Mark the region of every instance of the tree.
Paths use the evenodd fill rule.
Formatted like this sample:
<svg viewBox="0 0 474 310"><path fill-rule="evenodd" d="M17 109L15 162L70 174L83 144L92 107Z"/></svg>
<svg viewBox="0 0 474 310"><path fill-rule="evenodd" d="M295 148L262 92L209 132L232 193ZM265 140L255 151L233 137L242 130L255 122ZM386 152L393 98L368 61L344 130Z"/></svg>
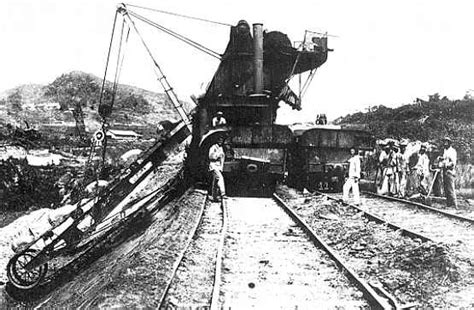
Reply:
<svg viewBox="0 0 474 310"><path fill-rule="evenodd" d="M440 101L440 97L439 93L436 93L432 95L429 95L429 102L436 102Z"/></svg>
<svg viewBox="0 0 474 310"><path fill-rule="evenodd" d="M20 90L17 90L11 94L7 97L7 103L14 112L18 112L22 110L22 96L19 91Z"/></svg>

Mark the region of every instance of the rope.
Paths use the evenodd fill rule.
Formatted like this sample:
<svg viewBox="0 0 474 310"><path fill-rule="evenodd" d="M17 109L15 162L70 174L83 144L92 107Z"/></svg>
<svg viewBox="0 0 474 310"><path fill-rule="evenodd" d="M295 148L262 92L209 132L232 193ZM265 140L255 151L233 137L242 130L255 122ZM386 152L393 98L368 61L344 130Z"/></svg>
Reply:
<svg viewBox="0 0 474 310"><path fill-rule="evenodd" d="M120 36L118 50L116 63L116 67L114 76L114 80L113 85L112 92L111 109L113 106L115 101L117 85L118 79L119 67L121 59L121 54L123 38L123 34L125 25L125 21L123 18L122 22ZM105 123L105 118L104 121Z"/></svg>
<svg viewBox="0 0 474 310"><path fill-rule="evenodd" d="M125 19L123 19L120 37L119 46L117 57L116 69L115 73L114 80L112 95L112 101L111 108L112 108L115 102L116 97L116 93L121 72L125 55L125 48L128 41L130 30L131 29L127 26L128 28L124 44L123 36L126 23ZM122 50L123 47L123 52Z"/></svg>
<svg viewBox="0 0 474 310"><path fill-rule="evenodd" d="M118 13L118 11L115 12L114 20L113 24L111 37L109 45L108 53L107 57L106 64L103 81L102 83L99 101L99 107L102 102L105 85L107 72L110 56L112 48L113 41L116 24Z"/></svg>
<svg viewBox="0 0 474 310"><path fill-rule="evenodd" d="M119 47L117 58L116 68L112 93L112 97L111 108L112 109L116 99L116 95L118 84L122 70L125 56L125 50L128 42L130 31L130 27L126 23L125 19L123 19L122 24L120 36ZM102 146L102 162L100 171L102 172L105 167L105 161L107 145L107 137L106 133L107 129L107 121L105 117L103 119L102 130L104 134L104 140ZM127 26L126 37L125 35L125 42L123 38L124 34L125 26Z"/></svg>
<svg viewBox="0 0 474 310"><path fill-rule="evenodd" d="M91 144L87 160L85 164L84 171L83 181L79 189L79 201L76 208L77 210L83 206L83 202L85 195L85 184L87 169L91 164L93 156L96 152L96 148L95 141L91 140ZM106 80L113 42L115 34L115 30L117 22L118 11L116 11L114 19L109 47L108 51L104 76L102 83L100 95L99 100L99 107L103 100L103 96L105 88ZM119 66L118 65L115 73L113 91L112 106L114 102L117 84L120 72ZM117 58L117 65L119 62L123 63L123 58L120 60L121 51L125 21L123 21L121 30L119 52ZM106 139L104 136L104 143L102 151L102 164L101 171L104 167L105 158L106 146ZM106 118L102 116L102 128L105 135L106 122ZM96 184L98 185L99 178L99 174L97 170L95 170L95 174ZM128 37L129 29L127 35L127 41Z"/></svg>
<svg viewBox="0 0 474 310"><path fill-rule="evenodd" d="M170 100L188 129L191 130L190 126L190 122L189 115L180 107L180 103L178 98L170 85L167 80L161 68L154 57L153 54L140 33L133 19L131 18L128 10L124 9L122 13L124 17L128 18L127 20L134 30L138 36L144 47L154 64L154 71L157 76L160 83L163 87L167 96Z"/></svg>
<svg viewBox="0 0 474 310"><path fill-rule="evenodd" d="M309 30L306 30L306 32L314 33L318 35L329 37L339 38L339 36L335 35L328 34L327 32L321 32Z"/></svg>
<svg viewBox="0 0 474 310"><path fill-rule="evenodd" d="M152 11L169 15L200 21L219 25L232 27L233 25L226 23L211 20L197 17L190 16L176 13L162 10L155 9L141 6L129 4L125 4L130 7L133 7Z"/></svg>
<svg viewBox="0 0 474 310"><path fill-rule="evenodd" d="M206 47L201 44L190 39L167 28L142 16L132 11L128 10L128 13L138 19L174 37L211 56L216 58L220 60L222 57L222 55Z"/></svg>

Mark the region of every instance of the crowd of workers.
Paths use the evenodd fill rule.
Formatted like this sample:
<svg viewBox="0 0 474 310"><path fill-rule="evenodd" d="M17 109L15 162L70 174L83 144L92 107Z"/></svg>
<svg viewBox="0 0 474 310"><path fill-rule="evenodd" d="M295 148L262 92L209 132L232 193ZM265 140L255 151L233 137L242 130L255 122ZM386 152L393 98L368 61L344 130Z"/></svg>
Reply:
<svg viewBox="0 0 474 310"><path fill-rule="evenodd" d="M452 145L452 141L448 136L443 139L444 152L431 163L428 154L428 144L423 143L417 153L409 154L405 151L409 142L405 140L400 142L394 140L390 140L386 142L380 155L379 160L381 177L378 186L379 193L404 198L408 198L417 194L428 196L432 193L435 184L441 181L443 185L448 207L452 206L456 207L456 198L454 185L455 177L455 170L457 159L457 154Z"/></svg>
<svg viewBox="0 0 474 310"><path fill-rule="evenodd" d="M431 164L428 154L428 143L422 143L417 152L407 153L407 147L409 143L407 140L398 141L393 139L384 140L379 143L381 150L377 158L377 168L375 178L377 193L401 198L410 199L421 197L427 197L431 195L436 185L442 184L444 193L446 200L447 207L457 207L455 188L455 171L457 160L457 155L456 151L452 146L452 140L448 137L443 138L443 153L438 156ZM349 165L348 178L343 188L343 200L348 201L349 197L349 192L352 188L355 203L360 204L358 181L360 179L361 167L361 160L355 148L351 148L351 157L348 161ZM437 194L440 194L441 190L437 190Z"/></svg>

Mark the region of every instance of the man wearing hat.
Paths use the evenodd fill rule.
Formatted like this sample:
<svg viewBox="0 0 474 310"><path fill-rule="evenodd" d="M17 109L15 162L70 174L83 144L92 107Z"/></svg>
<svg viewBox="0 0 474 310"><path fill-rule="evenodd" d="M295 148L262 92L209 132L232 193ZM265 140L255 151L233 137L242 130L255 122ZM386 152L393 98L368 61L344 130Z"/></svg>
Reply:
<svg viewBox="0 0 474 310"><path fill-rule="evenodd" d="M408 140L402 140L400 143L400 152L398 153L397 162L397 168L398 172L399 182L398 196L402 198L406 196L407 176L409 171L408 158L406 152L406 148L408 144Z"/></svg>
<svg viewBox="0 0 474 310"><path fill-rule="evenodd" d="M452 141L448 136L443 139L444 152L443 153L442 159L439 164L439 168L442 169L443 175L444 190L447 202L447 207L457 207L457 204L455 190L455 168L457 161L457 153L455 149L451 145Z"/></svg>
<svg viewBox="0 0 474 310"><path fill-rule="evenodd" d="M382 184L381 188L379 192L380 194L384 194L395 195L397 190L396 183L396 165L397 167L396 156L394 149L395 141L391 139L387 141L387 145L385 146L383 154L382 153L379 159L382 169Z"/></svg>
<svg viewBox="0 0 474 310"><path fill-rule="evenodd" d="M399 164L400 158L400 152L399 154L400 147L399 142L395 139L392 147L393 151L394 165L395 163L394 172L394 184L392 190L392 194L396 196L400 195L399 194L400 186L400 174L399 176L400 168L400 162Z"/></svg>
<svg viewBox="0 0 474 310"><path fill-rule="evenodd" d="M226 120L223 116L223 112L222 111L218 111L216 115L212 120L212 127L215 128L223 126L227 125L226 124Z"/></svg>
<svg viewBox="0 0 474 310"><path fill-rule="evenodd" d="M348 202L349 198L349 193L351 188L354 196L354 202L356 205L360 205L359 181L361 173L361 161L358 152L357 148L355 146L350 148L350 153L351 157L348 161L349 164L348 177L343 187L343 201Z"/></svg>
<svg viewBox="0 0 474 310"><path fill-rule="evenodd" d="M419 189L421 193L426 195L427 194L428 182L427 178L430 172L429 171L429 158L427 154L426 154L428 146L426 143L422 143L418 154L418 159L417 163L414 168L416 172L419 179L419 185L420 183Z"/></svg>
<svg viewBox="0 0 474 310"><path fill-rule="evenodd" d="M209 170L211 174L212 178L211 187L211 195L214 201L218 201L219 197L218 192L219 190L221 198L226 198L225 184L223 175L222 173L224 165L225 159L225 153L223 147L224 141L224 137L219 137L217 143L211 146L209 150Z"/></svg>
<svg viewBox="0 0 474 310"><path fill-rule="evenodd" d="M379 143L381 150L378 159L378 169L380 169L381 175L380 180L378 186L378 190L377 192L381 194L383 193L382 190L384 184L385 178L386 167L388 159L389 148L386 140L381 140Z"/></svg>

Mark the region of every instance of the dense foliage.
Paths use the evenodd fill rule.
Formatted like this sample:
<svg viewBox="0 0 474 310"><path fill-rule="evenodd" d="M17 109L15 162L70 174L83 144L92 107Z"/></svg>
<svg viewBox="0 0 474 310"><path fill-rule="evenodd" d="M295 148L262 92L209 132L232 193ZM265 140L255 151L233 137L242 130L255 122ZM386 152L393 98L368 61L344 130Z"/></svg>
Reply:
<svg viewBox="0 0 474 310"><path fill-rule="evenodd" d="M72 72L67 74L63 74L50 84L46 86L45 95L54 98L59 103L62 110L66 110L74 108L74 104L79 103L82 108L96 109L99 103L102 83L97 77L79 72ZM102 98L102 103L104 107L99 107L99 111L106 111L110 113L101 113L106 116L111 113L108 110L113 106L117 110L139 111L142 113L146 113L150 112L150 105L146 99L140 94L134 93L122 87L117 87L114 98L114 89L112 83L106 82Z"/></svg>
<svg viewBox="0 0 474 310"><path fill-rule="evenodd" d="M61 175L59 171L53 167L37 167L31 166L23 159L17 159L12 158L0 162L0 208L3 210L13 210L18 211L38 208L49 207L53 204L57 204L61 199L58 189L55 185L57 180Z"/></svg>
<svg viewBox="0 0 474 310"><path fill-rule="evenodd" d="M443 137L448 136L453 139L453 145L458 151L458 155L461 162L468 163L473 163L473 147L472 143L473 139L473 124L474 102L472 98L466 97L461 100L450 100L445 97L442 98L437 94L429 96L429 101L418 100L418 103L405 105L397 108L389 108L382 105L372 108L366 113L361 112L345 116L336 121L339 125L351 124L363 125L378 138L407 138L412 140L429 141L438 145Z"/></svg>

